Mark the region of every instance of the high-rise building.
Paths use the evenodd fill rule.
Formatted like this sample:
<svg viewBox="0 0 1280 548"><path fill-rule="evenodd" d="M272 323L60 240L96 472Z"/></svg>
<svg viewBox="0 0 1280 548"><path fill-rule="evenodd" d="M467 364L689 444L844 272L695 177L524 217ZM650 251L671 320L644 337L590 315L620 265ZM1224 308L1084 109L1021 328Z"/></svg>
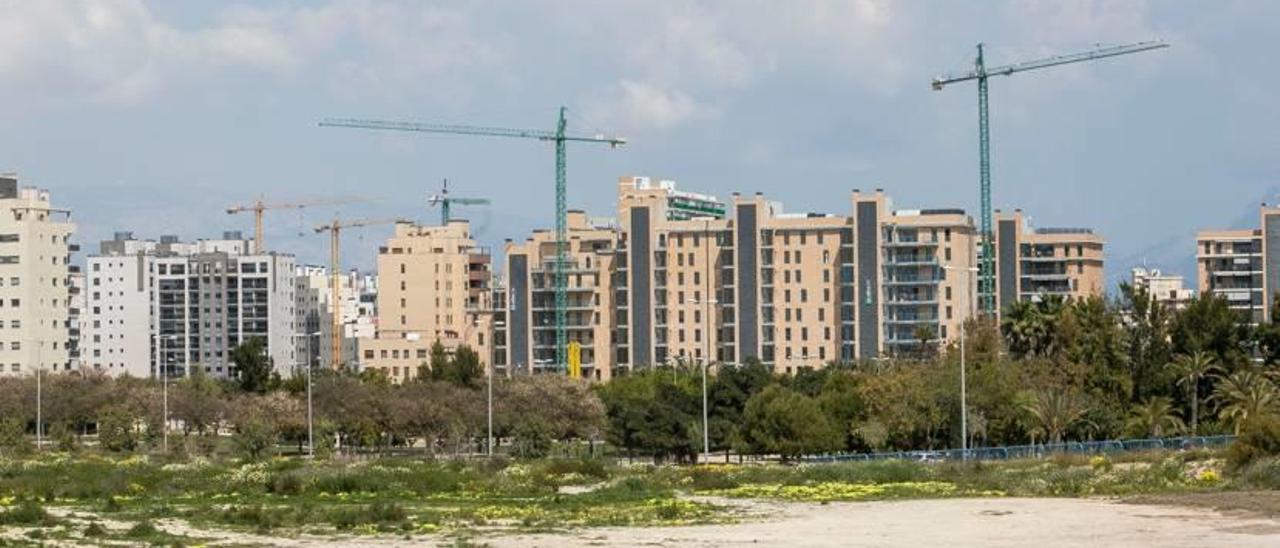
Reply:
<svg viewBox="0 0 1280 548"><path fill-rule="evenodd" d="M82 360L86 366L115 375L150 376L166 369L171 376L181 376L198 367L212 376L230 378L237 373L230 354L236 347L256 337L262 339L275 372L288 376L298 366L295 342L294 260L292 254L251 253L251 242L236 232L227 232L220 238L184 243L172 236L163 236L159 242L135 240L131 233L117 233L114 239L101 243L99 254L88 257L87 286L88 299Z"/></svg>
<svg viewBox="0 0 1280 548"><path fill-rule="evenodd" d="M618 222L591 222L583 211L569 215L568 339L579 344L584 375L602 380L627 369L670 363L735 362L755 358L785 373L838 360L870 359L888 353L916 351L923 344L937 347L955 339L972 306L975 230L971 219L960 210L892 210L882 192L852 194L853 216L809 213L791 214L761 195L735 196L729 205L709 195L677 190L675 182L625 176L619 180ZM525 242L507 244L506 302L498 302L495 364L508 364L515 372L539 372L556 367L553 268L556 244L550 231L537 231ZM674 206L696 202L700 216Z"/></svg>
<svg viewBox="0 0 1280 548"><path fill-rule="evenodd" d="M1260 228L1235 230L1200 230L1196 241L1198 285L1201 294L1224 298L1233 310L1239 312L1242 323L1255 324L1270 321L1270 307L1276 292L1280 290L1280 207L1263 204L1260 210Z"/></svg>
<svg viewBox="0 0 1280 548"><path fill-rule="evenodd" d="M66 371L72 368L68 345L70 338L68 330L71 301L69 282L71 245L68 240L76 228L69 220L69 211L53 207L48 190L20 186L15 175L0 176L0 257L0 375L29 375L38 369L46 371Z"/></svg>
<svg viewBox="0 0 1280 548"><path fill-rule="evenodd" d="M466 220L451 220L446 226L430 226L397 222L394 235L379 250L376 337L358 340L359 370L381 370L396 382L415 378L419 366L427 362L431 346L438 340L450 351L465 343L476 350L487 365L492 354L492 318L490 308L491 257L487 249L478 246L471 236L469 224Z"/></svg>
<svg viewBox="0 0 1280 548"><path fill-rule="evenodd" d="M1020 209L1008 214L996 210L993 243L996 254L996 304L1000 311L1017 300L1038 300L1045 296L1054 295L1066 298L1080 298L1103 295L1105 279L1104 266L1104 240L1088 228L1032 228Z"/></svg>
<svg viewBox="0 0 1280 548"><path fill-rule="evenodd" d="M296 267L295 278L295 324L297 328L297 348L299 363L308 364L318 368L331 368L332 314L332 287L333 279L327 266L304 265ZM356 339L366 339L375 337L376 317L376 276L362 274L354 270L339 276L342 352L340 363L356 363L359 343Z"/></svg>

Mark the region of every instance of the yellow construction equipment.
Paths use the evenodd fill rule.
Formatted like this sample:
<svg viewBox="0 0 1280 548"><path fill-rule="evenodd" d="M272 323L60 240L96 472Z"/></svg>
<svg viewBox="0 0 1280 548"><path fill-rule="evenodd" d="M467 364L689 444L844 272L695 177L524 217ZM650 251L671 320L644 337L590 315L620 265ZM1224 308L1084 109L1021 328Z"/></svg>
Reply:
<svg viewBox="0 0 1280 548"><path fill-rule="evenodd" d="M278 203L272 204L264 203L263 199L260 197L251 204L230 206L225 210L229 214L235 214L252 211L254 213L255 229L254 245L255 253L265 253L264 242L263 213L268 210L289 209L302 209L308 207L345 204L368 201L362 198L327 199L288 203Z"/></svg>
<svg viewBox="0 0 1280 548"><path fill-rule="evenodd" d="M579 380L582 376L581 359L581 347L580 343L576 341L571 341L568 346L568 373L570 378Z"/></svg>
<svg viewBox="0 0 1280 548"><path fill-rule="evenodd" d="M342 345L342 333L341 280L342 276L340 258L341 232L345 229L389 224L406 223L411 221L399 218L371 219L343 221L336 217L330 223L318 226L314 229L316 233L329 232L330 236L331 318L331 368L338 369L341 363Z"/></svg>

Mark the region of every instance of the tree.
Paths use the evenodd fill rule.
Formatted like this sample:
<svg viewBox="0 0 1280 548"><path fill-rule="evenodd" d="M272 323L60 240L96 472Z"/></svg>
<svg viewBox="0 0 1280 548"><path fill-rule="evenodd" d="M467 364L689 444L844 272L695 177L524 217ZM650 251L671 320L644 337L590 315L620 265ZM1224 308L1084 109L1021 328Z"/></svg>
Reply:
<svg viewBox="0 0 1280 548"><path fill-rule="evenodd" d="M279 431L276 416L264 397L251 395L239 397L233 406L235 410L233 417L236 433L234 440L239 450L248 460L259 460L275 445L279 437Z"/></svg>
<svg viewBox="0 0 1280 548"><path fill-rule="evenodd" d="M1189 355L1180 355L1167 366L1177 375L1177 384L1184 387L1188 393L1188 399L1190 406L1190 431L1193 436L1198 432L1199 391L1202 380L1212 374L1221 371L1214 356L1207 351L1197 351Z"/></svg>
<svg viewBox="0 0 1280 548"><path fill-rule="evenodd" d="M99 444L105 449L112 451L132 451L137 447L139 440L136 429L138 416L123 404L116 404L106 408L99 413L98 424Z"/></svg>
<svg viewBox="0 0 1280 548"><path fill-rule="evenodd" d="M430 380L448 382L457 386L468 388L477 388L484 375L484 371L479 354L467 345L460 345L455 351L451 359L447 355L443 355L444 349L440 346L439 351L441 355L437 356L438 340L431 350Z"/></svg>
<svg viewBox="0 0 1280 548"><path fill-rule="evenodd" d="M843 437L840 431L833 427L814 399L779 385L767 387L748 402L744 415L744 423L747 441L757 452L777 454L785 461L804 455L831 451L839 448Z"/></svg>
<svg viewBox="0 0 1280 548"><path fill-rule="evenodd" d="M203 367L194 367L190 376L179 381L175 386L171 386L172 393L169 404L171 417L182 422L184 434L188 435L194 433L201 435L216 431L218 423L222 420L225 412L225 404L222 387L219 382L205 374Z"/></svg>
<svg viewBox="0 0 1280 548"><path fill-rule="evenodd" d="M1157 438L1167 436L1183 430L1185 426L1182 421L1177 415L1172 400L1166 397L1153 397L1132 408L1127 423L1127 427L1132 435Z"/></svg>
<svg viewBox="0 0 1280 548"><path fill-rule="evenodd" d="M450 361L447 351L441 341L437 339L433 343L429 350L429 357L427 362L423 365L419 366L418 379L423 380L441 380L443 374Z"/></svg>
<svg viewBox="0 0 1280 548"><path fill-rule="evenodd" d="M1174 352L1189 355L1201 350L1214 355L1220 365L1225 368L1234 369L1234 365L1247 361L1242 348L1243 336L1247 328L1241 328L1239 314L1231 309L1229 303L1219 295L1202 294L1191 300L1177 316L1174 322L1171 337Z"/></svg>
<svg viewBox="0 0 1280 548"><path fill-rule="evenodd" d="M241 390L254 393L262 393L267 390L271 376L272 366L270 358L266 353L266 340L259 336L253 336L232 350L229 358L236 367Z"/></svg>
<svg viewBox="0 0 1280 548"><path fill-rule="evenodd" d="M1083 422L1087 409L1082 399L1076 394L1067 390L1057 389L1047 389L1034 392L1022 406L1033 423L1032 432L1039 432L1050 443L1061 443L1066 433L1073 427Z"/></svg>
<svg viewBox="0 0 1280 548"><path fill-rule="evenodd" d="M1220 420L1232 424L1236 434L1239 434L1242 425L1252 419L1270 417L1280 412L1280 392L1272 381L1256 371L1246 369L1235 372L1228 376L1217 375L1218 383L1210 399L1218 405L1218 415Z"/></svg>

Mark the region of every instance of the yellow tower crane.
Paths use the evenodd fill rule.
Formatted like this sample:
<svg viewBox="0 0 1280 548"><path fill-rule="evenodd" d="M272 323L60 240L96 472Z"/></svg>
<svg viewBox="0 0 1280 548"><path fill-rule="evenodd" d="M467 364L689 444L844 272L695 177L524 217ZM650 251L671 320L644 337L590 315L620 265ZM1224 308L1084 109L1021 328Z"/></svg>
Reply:
<svg viewBox="0 0 1280 548"><path fill-rule="evenodd" d="M252 203L245 205L232 205L225 210L229 214L237 214L251 211L254 213L255 229L254 245L255 253L265 253L263 220L264 212L268 210L289 209L302 209L308 207L345 204L368 201L362 198L326 199L287 203L280 203L268 204L260 197Z"/></svg>
<svg viewBox="0 0 1280 548"><path fill-rule="evenodd" d="M342 333L341 280L342 276L340 258L341 233L344 229L410 222L402 218L368 219L343 221L336 217L329 223L319 226L314 229L316 233L328 232L330 236L331 318L331 368L337 369L341 363L342 343Z"/></svg>

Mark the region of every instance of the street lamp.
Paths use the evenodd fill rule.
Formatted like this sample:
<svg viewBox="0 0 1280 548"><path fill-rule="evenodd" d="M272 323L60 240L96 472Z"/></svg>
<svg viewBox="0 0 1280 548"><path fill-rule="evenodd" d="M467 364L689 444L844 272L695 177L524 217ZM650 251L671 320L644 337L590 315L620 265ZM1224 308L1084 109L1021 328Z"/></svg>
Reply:
<svg viewBox="0 0 1280 548"><path fill-rule="evenodd" d="M169 370L167 362L167 356L165 345L165 340L174 340L180 338L177 334L162 335L162 334L157 336L159 340L159 345L160 354L158 362L159 368L163 375L162 382L163 414L163 423L162 427L163 439L163 450L166 455L169 451L168 442L169 416L168 398Z"/></svg>
<svg viewBox="0 0 1280 548"><path fill-rule="evenodd" d="M43 368L42 359L42 353L43 341L36 341L36 393L37 405L36 428L36 444L37 450L41 450L43 439L42 410L42 372Z"/></svg>
<svg viewBox="0 0 1280 548"><path fill-rule="evenodd" d="M942 265L943 270L956 270L966 273L965 286L968 295L967 302L968 311L961 323L960 336L960 388L961 410L962 460L967 460L968 455L967 422L966 362L965 346L966 332L966 321L972 316L972 296L970 280L972 274L980 270L975 267L959 267L948 265Z"/></svg>
<svg viewBox="0 0 1280 548"><path fill-rule="evenodd" d="M312 374L313 364L309 358L306 366L306 384L307 406L308 453L308 458L314 458L314 442L313 419L312 388ZM320 330L315 332L302 334L294 334L293 338L304 337L319 337L321 334ZM313 351L311 345L308 343L308 359Z"/></svg>
<svg viewBox="0 0 1280 548"><path fill-rule="evenodd" d="M711 355L710 345L711 335L710 327L711 321L709 310L709 306L718 302L716 299L687 299L685 304L702 304L708 312L704 313L705 331L704 336L705 354L702 363L702 407L704 454L704 461L710 462L709 440L708 401L708 368Z"/></svg>

